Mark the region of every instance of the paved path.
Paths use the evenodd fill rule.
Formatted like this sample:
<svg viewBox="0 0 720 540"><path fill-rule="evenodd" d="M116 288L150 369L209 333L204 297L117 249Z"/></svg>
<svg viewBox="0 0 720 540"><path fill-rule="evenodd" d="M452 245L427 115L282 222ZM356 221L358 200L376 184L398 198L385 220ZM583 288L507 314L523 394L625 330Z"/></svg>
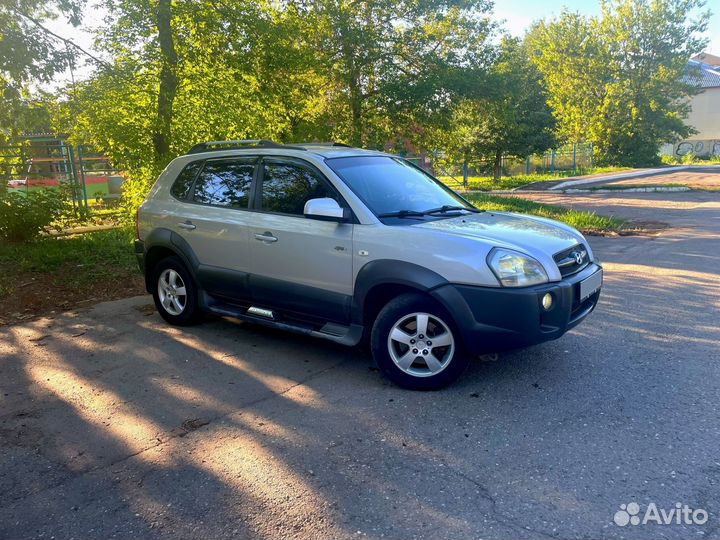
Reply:
<svg viewBox="0 0 720 540"><path fill-rule="evenodd" d="M167 327L150 308L147 296L102 304L93 309L0 329L0 537L77 538L316 537L467 538L610 537L657 538L719 537L720 513L720 194L682 193L574 197L575 205L674 225L657 236L589 239L608 272L601 304L585 323L558 341L502 355L497 362L474 362L459 383L443 391L430 393L407 392L390 385L373 369L367 353L319 341L219 319L187 330ZM677 501L709 512L708 524L615 526L613 516L621 504L633 501L670 510Z"/></svg>
<svg viewBox="0 0 720 540"><path fill-rule="evenodd" d="M562 191L570 189L585 189L609 187L613 188L638 186L649 187L656 187L671 184L686 186L698 190L720 190L720 165L714 165L700 166L694 165L692 166L678 166L648 169L633 169L611 173L562 178L557 180L541 181L521 186L514 190L519 193L541 191Z"/></svg>
<svg viewBox="0 0 720 540"><path fill-rule="evenodd" d="M545 187L551 190L602 188L607 187L617 188L637 186L647 187L654 186L680 185L699 190L720 190L720 165L711 165L709 166L681 166L662 169L636 170L609 175L590 177L579 177L558 182L545 186L541 183L539 187Z"/></svg>

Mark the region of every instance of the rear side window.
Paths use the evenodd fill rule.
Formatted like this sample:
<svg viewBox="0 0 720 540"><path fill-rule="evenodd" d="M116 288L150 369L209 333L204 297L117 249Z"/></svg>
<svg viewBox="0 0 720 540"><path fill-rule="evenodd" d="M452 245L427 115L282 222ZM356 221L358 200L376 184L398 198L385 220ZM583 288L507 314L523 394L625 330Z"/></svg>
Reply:
<svg viewBox="0 0 720 540"><path fill-rule="evenodd" d="M261 209L265 211L297 215L303 215L305 203L310 199L327 197L338 200L338 196L328 184L314 172L304 167L288 163L265 163L263 171L263 180L261 198Z"/></svg>
<svg viewBox="0 0 720 540"><path fill-rule="evenodd" d="M245 160L212 160L206 162L195 182L193 200L199 203L234 208L248 208L249 197L254 169L254 164Z"/></svg>
<svg viewBox="0 0 720 540"><path fill-rule="evenodd" d="M189 164L183 169L175 181L171 188L171 194L178 199L186 199L196 175L202 164L202 161L197 161Z"/></svg>

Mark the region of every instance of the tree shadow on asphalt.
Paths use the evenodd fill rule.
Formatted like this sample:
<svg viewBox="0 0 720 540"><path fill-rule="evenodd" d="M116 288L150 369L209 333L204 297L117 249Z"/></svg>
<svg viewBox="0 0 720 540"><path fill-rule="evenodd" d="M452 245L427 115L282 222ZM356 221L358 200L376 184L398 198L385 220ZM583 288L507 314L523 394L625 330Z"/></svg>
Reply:
<svg viewBox="0 0 720 540"><path fill-rule="evenodd" d="M39 530L58 535L106 536L110 533L152 535L168 528L175 534L189 534L199 522L204 533L281 536L318 533L317 524L329 519L334 498L317 485L328 448L343 441L333 439L331 425L344 428L355 423L353 434L364 434L364 410L330 406L313 388L314 381L342 364L351 364L346 383L350 395L357 384L396 392L379 378L361 353L321 342L226 321L214 321L202 327L184 330L168 328L155 316L103 324L81 316L57 321L49 329L39 320L28 335L15 326L3 331L16 353L5 359L3 390L9 399L2 418L2 521L5 535L35 535ZM377 449L375 440L358 438L352 446L367 447L367 458ZM279 418L263 410L268 407L289 410ZM138 334L134 342L140 349L125 345L129 334ZM368 487L357 483L350 492L361 492ZM301 348L306 359L293 362ZM203 439L218 441L208 448ZM308 500L297 506L298 495ZM355 483L351 473L344 480ZM332 474L321 481L333 482ZM107 523L97 517L109 515ZM270 479L270 489L261 488ZM307 478L310 467L317 471ZM138 315L131 311L124 319Z"/></svg>
<svg viewBox="0 0 720 540"><path fill-rule="evenodd" d="M8 326L2 334L16 352L4 360L3 390L9 399L2 416L3 460L0 519L3 536L46 534L95 537L117 534L131 536L193 535L193 531L222 536L304 536L320 533L351 535L355 530L400 532L432 536L451 531L463 535L473 534L476 516L495 514L496 526L519 535L524 530L509 522L502 526L493 498L483 486L484 468L491 468L495 455L485 447L483 469L457 455L458 442L472 454L481 440L480 431L500 415L489 412L485 386L510 385L507 376L522 370L521 363L475 363L460 383L447 392L417 393L400 390L379 377L366 354L324 342L224 320L189 329L168 328L156 315L144 316L131 309L107 323L103 314L36 321L28 331ZM471 416L461 412L463 401L477 407ZM460 511L452 510L458 500L464 501ZM500 437L488 445L502 445Z"/></svg>

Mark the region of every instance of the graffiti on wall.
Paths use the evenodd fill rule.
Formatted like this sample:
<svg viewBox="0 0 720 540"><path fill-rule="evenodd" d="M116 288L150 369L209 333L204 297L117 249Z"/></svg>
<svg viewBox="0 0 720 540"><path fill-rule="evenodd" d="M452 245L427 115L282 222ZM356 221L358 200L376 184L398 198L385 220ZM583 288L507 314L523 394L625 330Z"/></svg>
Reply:
<svg viewBox="0 0 720 540"><path fill-rule="evenodd" d="M709 156L713 155L720 156L720 140L687 140L676 144L674 150L674 154L678 156L684 156L692 153L697 156Z"/></svg>

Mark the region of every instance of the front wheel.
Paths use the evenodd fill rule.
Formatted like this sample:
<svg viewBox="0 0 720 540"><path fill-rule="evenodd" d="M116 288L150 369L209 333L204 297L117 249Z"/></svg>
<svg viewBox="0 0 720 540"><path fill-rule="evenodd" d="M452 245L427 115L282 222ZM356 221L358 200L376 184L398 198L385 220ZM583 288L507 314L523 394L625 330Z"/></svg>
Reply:
<svg viewBox="0 0 720 540"><path fill-rule="evenodd" d="M374 324L371 336L371 343L373 356L379 367L390 380L402 387L418 390L429 390L441 388L451 383L461 375L468 365L468 358L464 351L454 322L444 308L432 299L422 294L411 293L400 296L389 302L380 312Z"/></svg>
<svg viewBox="0 0 720 540"><path fill-rule="evenodd" d="M193 280L181 260L177 257L171 256L160 261L156 266L153 273L153 298L159 314L170 324L182 326L193 324L198 319L197 296L197 291Z"/></svg>

